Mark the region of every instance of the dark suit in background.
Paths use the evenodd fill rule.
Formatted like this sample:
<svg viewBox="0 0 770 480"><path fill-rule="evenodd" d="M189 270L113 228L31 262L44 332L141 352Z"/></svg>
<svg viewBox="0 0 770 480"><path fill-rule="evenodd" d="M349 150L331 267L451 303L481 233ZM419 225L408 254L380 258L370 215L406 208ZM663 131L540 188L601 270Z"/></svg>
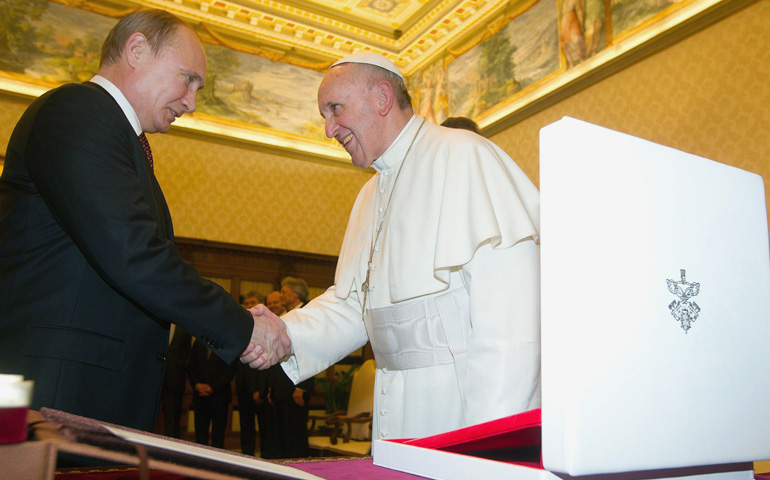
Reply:
<svg viewBox="0 0 770 480"><path fill-rule="evenodd" d="M192 346L187 369L188 379L193 389L193 404L195 423L195 438L197 443L204 445L209 445L209 430L211 433L211 446L223 449L229 407L232 397L231 382L235 373L236 363L227 364L204 345L196 340ZM198 388L199 385L209 385L211 392L205 395L201 394Z"/></svg>
<svg viewBox="0 0 770 480"><path fill-rule="evenodd" d="M168 207L134 129L115 100L104 89L92 83L64 85L39 97L23 114L10 139L0 183L0 372L19 374L35 381L32 409L48 407L152 432L159 402L168 341L169 322L181 325L230 363L246 349L254 327L253 317L216 284L202 279L191 265L183 262L173 241L173 230Z"/></svg>
<svg viewBox="0 0 770 480"><path fill-rule="evenodd" d="M176 438L181 438L180 424L182 412L183 399L187 383L186 369L191 347L192 338L190 334L176 325L172 325L172 332L168 349L161 398L161 406L164 422L164 435ZM244 365L246 369L250 367Z"/></svg>
<svg viewBox="0 0 770 480"><path fill-rule="evenodd" d="M237 397L239 416L241 453L253 456L256 450L256 425L255 421L257 408L257 405L254 400L254 393L258 391L258 375L265 372L251 369L245 364L240 363L236 366L235 383L235 388Z"/></svg>
<svg viewBox="0 0 770 480"><path fill-rule="evenodd" d="M274 458L298 458L310 456L308 441L308 424L309 402L314 390L314 378L312 377L296 385L289 379L279 364L272 367L268 370L270 374L270 395L276 420L279 449L279 456ZM296 388L304 390L302 397L304 405L298 405L293 396Z"/></svg>

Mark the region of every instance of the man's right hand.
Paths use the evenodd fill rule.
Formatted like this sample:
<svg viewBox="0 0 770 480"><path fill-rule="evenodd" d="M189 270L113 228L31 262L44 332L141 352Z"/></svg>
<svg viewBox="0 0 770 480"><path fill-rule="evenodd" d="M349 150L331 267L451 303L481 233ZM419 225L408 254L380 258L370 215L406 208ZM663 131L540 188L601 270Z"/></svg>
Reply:
<svg viewBox="0 0 770 480"><path fill-rule="evenodd" d="M241 355L241 362L247 364L252 368L257 368L263 370L282 361L291 354L291 342L287 334L285 323L263 305L260 304L248 310L254 318L254 327L249 345Z"/></svg>

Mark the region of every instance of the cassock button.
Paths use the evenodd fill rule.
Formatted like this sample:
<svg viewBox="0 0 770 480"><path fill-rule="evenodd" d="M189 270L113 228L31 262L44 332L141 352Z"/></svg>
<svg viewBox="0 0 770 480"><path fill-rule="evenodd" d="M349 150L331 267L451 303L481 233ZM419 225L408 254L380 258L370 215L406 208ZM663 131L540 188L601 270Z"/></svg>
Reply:
<svg viewBox="0 0 770 480"><path fill-rule="evenodd" d="M159 354L158 354L157 358L159 362L165 362L167 358L165 354L161 353Z"/></svg>
<svg viewBox="0 0 770 480"><path fill-rule="evenodd" d="M378 244L377 246L375 246L374 250L376 251L374 252L378 252L382 249L381 248Z"/></svg>
<svg viewBox="0 0 770 480"><path fill-rule="evenodd" d="M381 437L384 437L382 438L389 436L389 432L387 432L381 431Z"/></svg>
<svg viewBox="0 0 770 480"><path fill-rule="evenodd" d="M382 416L386 416L388 413L388 411L383 409L384 410L380 410L379 414Z"/></svg>
<svg viewBox="0 0 770 480"><path fill-rule="evenodd" d="M387 374L388 372L387 368L383 368L382 371L383 374Z"/></svg>
<svg viewBox="0 0 770 480"><path fill-rule="evenodd" d="M388 389L387 388L383 388L381 392L384 395L388 393Z"/></svg>

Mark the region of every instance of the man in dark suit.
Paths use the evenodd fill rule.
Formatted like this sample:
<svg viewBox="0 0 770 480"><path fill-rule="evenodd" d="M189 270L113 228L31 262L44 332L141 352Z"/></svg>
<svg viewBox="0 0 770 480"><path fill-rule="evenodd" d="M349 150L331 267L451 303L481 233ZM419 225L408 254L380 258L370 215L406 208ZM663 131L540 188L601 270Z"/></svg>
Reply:
<svg viewBox="0 0 770 480"><path fill-rule="evenodd" d="M181 438L181 425L183 398L187 383L187 364L191 348L192 338L190 334L172 323L163 381L161 399L161 406L164 422L164 434L170 437ZM246 370L253 371L248 366L242 365Z"/></svg>
<svg viewBox="0 0 770 480"><path fill-rule="evenodd" d="M279 453L277 457L268 457L263 454L263 458L298 458L310 456L307 421L309 412L309 402L314 390L314 376L304 381L295 386L278 364L268 369L270 386L269 399L272 404L277 426Z"/></svg>
<svg viewBox="0 0 770 480"><path fill-rule="evenodd" d="M209 437L213 447L224 448L225 435L227 424L228 411L232 398L232 389L231 382L235 373L236 363L228 364L212 353L210 349L197 340L193 343L187 367L188 378L193 390L193 401L195 432L196 442L203 445L209 445Z"/></svg>
<svg viewBox="0 0 770 480"><path fill-rule="evenodd" d="M269 396L275 412L280 453L278 458L298 458L310 456L307 427L309 410L309 402L314 390L314 378L310 377L295 386L283 370L279 364L268 369L270 390ZM307 283L302 279L291 277L285 277L281 283L282 287L280 294L284 306L288 311L298 308L302 308L307 302L309 294Z"/></svg>
<svg viewBox="0 0 770 480"><path fill-rule="evenodd" d="M0 183L0 371L19 374L35 381L32 408L49 407L147 431L154 428L159 401L170 323L179 324L228 363L240 357L242 362L265 369L290 353L290 343L279 323L253 316L218 286L201 278L192 266L183 262L173 241L173 230L167 205L152 170L150 151L143 133L166 132L176 117L195 110L195 99L206 78L206 60L202 44L190 27L166 11L153 10L130 13L113 28L103 46L99 73L90 83L65 85L41 96L25 111L10 139Z"/></svg>

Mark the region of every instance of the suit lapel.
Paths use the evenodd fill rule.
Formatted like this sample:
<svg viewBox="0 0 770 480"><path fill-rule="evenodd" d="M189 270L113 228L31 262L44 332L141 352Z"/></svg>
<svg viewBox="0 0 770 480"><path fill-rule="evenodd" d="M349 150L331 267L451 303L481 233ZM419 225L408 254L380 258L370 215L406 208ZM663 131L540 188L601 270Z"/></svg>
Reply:
<svg viewBox="0 0 770 480"><path fill-rule="evenodd" d="M150 166L144 150L129 121L125 118L125 114L117 101L109 92L99 85L89 81L82 84L101 92L114 103L117 108L121 111L125 120L126 126L131 133L133 149L132 155L135 161L136 170L146 194L147 198L152 200L148 202L153 215L158 223L159 227L158 235L162 238L173 240L173 228L167 203L159 184Z"/></svg>

